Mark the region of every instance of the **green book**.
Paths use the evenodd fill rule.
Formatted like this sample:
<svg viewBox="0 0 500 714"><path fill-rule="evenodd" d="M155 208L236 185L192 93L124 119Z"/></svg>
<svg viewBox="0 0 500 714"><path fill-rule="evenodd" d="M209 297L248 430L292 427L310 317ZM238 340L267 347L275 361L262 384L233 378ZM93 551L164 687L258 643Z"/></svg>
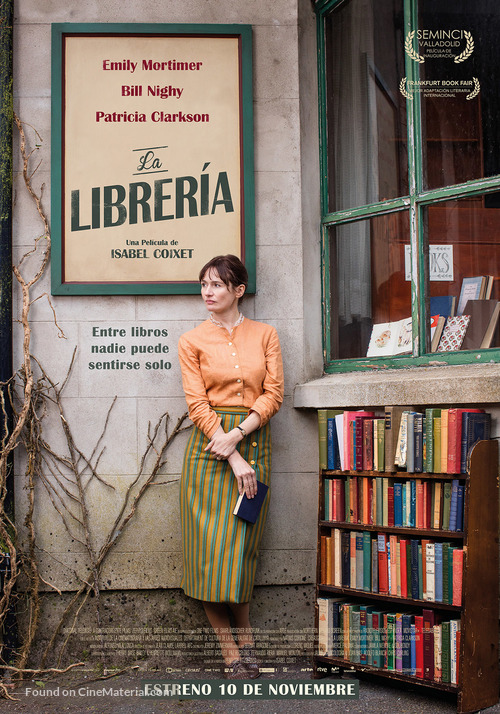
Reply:
<svg viewBox="0 0 500 714"><path fill-rule="evenodd" d="M434 450L433 469L434 473L441 473L441 417L435 417L433 420L433 424L434 436L433 441L434 445L433 452Z"/></svg>
<svg viewBox="0 0 500 714"><path fill-rule="evenodd" d="M395 629L396 613L388 613L387 616L387 670L395 670Z"/></svg>
<svg viewBox="0 0 500 714"><path fill-rule="evenodd" d="M377 454L377 471L384 471L385 467L385 419L375 419L374 424L376 431L375 447Z"/></svg>
<svg viewBox="0 0 500 714"><path fill-rule="evenodd" d="M427 408L425 411L425 419L424 423L425 441L426 447L425 454L424 471L430 473L434 472L434 418L441 416L441 409L433 408Z"/></svg>
<svg viewBox="0 0 500 714"><path fill-rule="evenodd" d="M327 469L327 409L320 409L318 412L318 427L319 449L319 467L321 471Z"/></svg>
<svg viewBox="0 0 500 714"><path fill-rule="evenodd" d="M442 623L442 661L441 659L442 667L442 681L448 684L451 680L451 668L450 645L450 624L447 620Z"/></svg>
<svg viewBox="0 0 500 714"><path fill-rule="evenodd" d="M349 635L350 657L350 661L357 663L360 663L360 606L352 604L349 609Z"/></svg>

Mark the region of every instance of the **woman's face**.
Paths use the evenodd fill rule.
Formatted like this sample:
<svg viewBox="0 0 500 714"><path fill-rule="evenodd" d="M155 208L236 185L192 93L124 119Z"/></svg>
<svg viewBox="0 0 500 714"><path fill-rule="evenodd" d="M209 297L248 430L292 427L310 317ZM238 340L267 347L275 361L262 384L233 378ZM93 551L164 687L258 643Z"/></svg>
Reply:
<svg viewBox="0 0 500 714"><path fill-rule="evenodd" d="M218 314L224 313L230 311L237 306L238 299L244 294L244 286L239 286L235 288L231 285L227 286L220 278L217 271L211 268L204 276L201 281L201 294L207 308L211 312Z"/></svg>

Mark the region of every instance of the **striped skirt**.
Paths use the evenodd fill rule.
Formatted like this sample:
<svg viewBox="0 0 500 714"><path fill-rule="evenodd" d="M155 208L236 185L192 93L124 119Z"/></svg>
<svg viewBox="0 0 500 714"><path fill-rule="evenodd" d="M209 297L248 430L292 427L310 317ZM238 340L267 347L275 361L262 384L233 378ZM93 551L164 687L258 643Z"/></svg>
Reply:
<svg viewBox="0 0 500 714"><path fill-rule="evenodd" d="M207 437L195 426L186 448L180 488L180 507L183 548L183 574L181 586L188 596L204 601L244 603L250 600L253 588L259 547L267 515L270 496L269 490L256 523L250 524L233 515L238 495L237 482L227 461L218 461L208 452L203 451L208 443ZM266 424L260 429L246 436L237 447L241 454L255 469L257 479L270 486L271 445L270 426ZM244 420L248 413L247 409L236 407L215 410L222 419L222 428L227 432Z"/></svg>

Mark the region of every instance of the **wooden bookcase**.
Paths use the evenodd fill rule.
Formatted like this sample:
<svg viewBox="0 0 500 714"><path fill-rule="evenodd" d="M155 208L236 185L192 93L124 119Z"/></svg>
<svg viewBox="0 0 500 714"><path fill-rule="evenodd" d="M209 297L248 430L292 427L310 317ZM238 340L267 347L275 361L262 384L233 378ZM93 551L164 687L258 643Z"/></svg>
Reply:
<svg viewBox="0 0 500 714"><path fill-rule="evenodd" d="M314 654L314 677L322 677L333 671L354 670L453 694L457 696L457 711L462 714L493 706L499 699L498 648L499 575L498 562L498 443L494 440L478 442L471 452L468 474L441 474L396 472L320 471L316 595L320 597L346 598L350 603L369 604L395 612L401 610L419 612L424 608L430 608L449 618L461 619L461 631L457 685L418 678L404 673L349 661L335 657ZM432 538L453 541L464 550L462 589L462 605L456 606L425 600L417 600L369 592L363 590L321 584L321 536L330 534L332 528L350 531L372 531L376 535L384 532L410 538ZM350 475L375 477L386 476L400 480L413 479L442 480L458 478L465 484L463 531L390 527L324 520L324 480L329 477L342 478ZM318 606L316 602L316 631L318 631ZM316 642L315 653L319 650Z"/></svg>

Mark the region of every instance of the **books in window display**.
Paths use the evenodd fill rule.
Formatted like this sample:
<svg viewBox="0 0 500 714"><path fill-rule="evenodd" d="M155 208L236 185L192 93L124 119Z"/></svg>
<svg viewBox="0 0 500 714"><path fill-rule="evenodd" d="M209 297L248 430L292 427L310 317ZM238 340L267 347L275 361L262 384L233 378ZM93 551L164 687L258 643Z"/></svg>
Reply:
<svg viewBox="0 0 500 714"><path fill-rule="evenodd" d="M388 356L412 352L412 318L410 317L397 321L374 324L373 326L366 357Z"/></svg>
<svg viewBox="0 0 500 714"><path fill-rule="evenodd" d="M470 315L462 315L460 316L448 318L444 328L437 348L437 352L457 351L461 348L470 319Z"/></svg>
<svg viewBox="0 0 500 714"><path fill-rule="evenodd" d="M500 303L495 300L469 300L466 304L464 311L465 314L470 316L470 321L466 331L464 339L461 346L461 350L484 348L489 348L492 344L495 331L498 325L500 310Z"/></svg>
<svg viewBox="0 0 500 714"><path fill-rule="evenodd" d="M457 316L464 314L466 314L465 307L469 300L481 300L490 298L493 286L494 276L476 276L474 277L467 277L463 279L456 312Z"/></svg>

